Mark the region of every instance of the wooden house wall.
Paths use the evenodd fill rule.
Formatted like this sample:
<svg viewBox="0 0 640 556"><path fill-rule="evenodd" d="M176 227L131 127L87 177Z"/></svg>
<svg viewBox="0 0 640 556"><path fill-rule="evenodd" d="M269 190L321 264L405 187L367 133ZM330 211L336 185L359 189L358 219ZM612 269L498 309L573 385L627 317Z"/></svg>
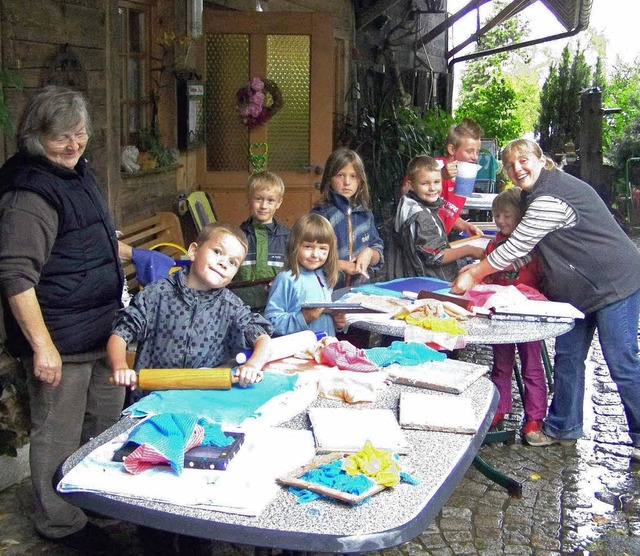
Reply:
<svg viewBox="0 0 640 556"><path fill-rule="evenodd" d="M0 67L20 77L24 84L24 91L5 89L6 102L15 128L29 96L43 86L43 80L54 59L65 46L79 61L86 83L85 94L89 104L93 125L93 133L86 153L102 187L117 225L122 226L160 210L177 210L177 195L197 189L195 160L199 151L193 150L181 153L179 167L170 171L123 177L120 171L120 77L118 13L116 0L3 0L0 4ZM335 40L342 45L338 50L345 55L350 52L354 26L353 6L349 0L269 0L269 11L320 11L333 13ZM152 14L152 29L156 54L158 37L166 30L183 34L184 0L156 0ZM169 82L162 88L159 117L161 133L166 144L176 144L176 120L175 85ZM207 5L214 4L223 9L255 10L255 1L227 0L212 2L205 1ZM3 161L16 151L15 139L1 137L0 142L0 156ZM342 59L343 74L336 77L344 87L337 93L342 99L345 85L348 81L349 59Z"/></svg>

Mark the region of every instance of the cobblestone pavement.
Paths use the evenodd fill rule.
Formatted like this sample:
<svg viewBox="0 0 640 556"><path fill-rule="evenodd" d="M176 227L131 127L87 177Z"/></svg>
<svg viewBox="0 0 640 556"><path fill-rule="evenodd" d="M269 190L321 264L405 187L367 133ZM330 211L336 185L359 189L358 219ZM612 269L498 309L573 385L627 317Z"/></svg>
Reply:
<svg viewBox="0 0 640 556"><path fill-rule="evenodd" d="M605 556L640 555L640 464L631 464L629 457L631 448L621 404L596 339L589 358L585 410L585 436L573 446L528 447L518 439L514 445L491 444L481 447L480 456L498 469L523 482L523 496L519 499L510 498L506 491L471 468L438 517L419 537L399 547L381 552L384 556L515 555L551 556L556 555L582 555ZM40 539L33 530L28 515L31 510L30 485L28 479L0 493L0 552L2 556L47 554L56 555L76 554L71 550ZM93 519L123 545L122 555L138 556L145 553L134 526L113 520ZM229 556L248 556L253 553L249 546L215 543L209 547L185 548L180 553L191 555L201 553ZM490 363L491 349L475 347L464 351L463 359ZM518 428L522 417L517 390L514 390L514 413L509 416L507 427ZM146 554L171 554L170 543L164 542L147 550Z"/></svg>

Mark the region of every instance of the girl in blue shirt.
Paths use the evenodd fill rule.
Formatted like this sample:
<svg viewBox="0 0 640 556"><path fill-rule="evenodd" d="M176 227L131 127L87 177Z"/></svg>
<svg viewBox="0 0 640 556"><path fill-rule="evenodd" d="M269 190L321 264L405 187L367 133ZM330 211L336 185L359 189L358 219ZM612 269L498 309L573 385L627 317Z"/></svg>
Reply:
<svg viewBox="0 0 640 556"><path fill-rule="evenodd" d="M336 240L334 231L327 219L317 214L307 214L299 219L294 225L288 240L284 271L277 274L272 283L265 311L265 317L274 327L274 336L284 335L310 329L315 332L324 332L330 336L335 336L334 318L322 308L303 309L302 304L306 302L331 302L333 288L336 283L338 272ZM339 328L344 326L344 315L334 315Z"/></svg>
<svg viewBox="0 0 640 556"><path fill-rule="evenodd" d="M322 199L313 207L312 212L323 216L329 220L337 239L339 277L336 287L354 286L367 282L372 271L376 270L382 265L383 243L376 229L373 214L370 209L370 192L363 163L360 157L355 151L345 148L339 148L332 152L326 163L321 185Z"/></svg>

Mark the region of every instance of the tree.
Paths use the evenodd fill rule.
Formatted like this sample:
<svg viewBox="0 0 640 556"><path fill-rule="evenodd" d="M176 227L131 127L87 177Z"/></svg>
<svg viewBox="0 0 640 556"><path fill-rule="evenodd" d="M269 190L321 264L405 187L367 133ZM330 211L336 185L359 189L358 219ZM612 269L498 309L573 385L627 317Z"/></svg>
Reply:
<svg viewBox="0 0 640 556"><path fill-rule="evenodd" d="M478 121L487 136L495 137L500 145L521 135L525 129L524 122L529 114L536 113L535 106L537 99L535 91L535 81L530 78L519 79L516 75L522 75L519 69L528 66L530 58L525 50L515 50L500 53L470 61L463 76L456 114L456 118L469 117ZM529 29L528 21L518 15L509 19L480 37L475 48L476 52L517 43L527 36ZM506 6L506 2L496 2L493 17Z"/></svg>
<svg viewBox="0 0 640 556"><path fill-rule="evenodd" d="M560 62L550 66L548 78L543 85L540 98L540 116L536 131L539 135L542 150L549 153L561 153L564 145L569 142L573 142L579 149L579 129L580 91L592 85L594 78L594 73L588 65L579 44L573 56L568 45L563 49Z"/></svg>
<svg viewBox="0 0 640 556"><path fill-rule="evenodd" d="M603 143L605 157L615 163L622 170L629 156L640 156L640 151L632 146L637 142L637 132L632 131L637 127L636 121L640 119L640 58L629 64L619 61L614 65L612 74L606 87L603 97L605 106L612 108L621 108L621 113L605 118L603 125Z"/></svg>
<svg viewBox="0 0 640 556"><path fill-rule="evenodd" d="M472 118L481 123L485 136L498 138L498 143L502 144L521 135L523 131L523 126L520 112L518 95L511 85L502 74L498 74L491 79L487 85L476 89L474 102L461 105L456 112L457 120L467 117Z"/></svg>

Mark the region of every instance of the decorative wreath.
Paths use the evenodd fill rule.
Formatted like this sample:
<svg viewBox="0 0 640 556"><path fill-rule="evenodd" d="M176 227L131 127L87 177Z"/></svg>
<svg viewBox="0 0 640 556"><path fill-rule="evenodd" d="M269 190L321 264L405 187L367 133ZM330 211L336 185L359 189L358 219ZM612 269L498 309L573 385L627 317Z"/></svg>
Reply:
<svg viewBox="0 0 640 556"><path fill-rule="evenodd" d="M246 127L250 130L265 124L279 111L283 104L283 99L282 94L274 81L257 77L253 77L248 81L247 85L239 89L236 94L237 108L241 120Z"/></svg>

